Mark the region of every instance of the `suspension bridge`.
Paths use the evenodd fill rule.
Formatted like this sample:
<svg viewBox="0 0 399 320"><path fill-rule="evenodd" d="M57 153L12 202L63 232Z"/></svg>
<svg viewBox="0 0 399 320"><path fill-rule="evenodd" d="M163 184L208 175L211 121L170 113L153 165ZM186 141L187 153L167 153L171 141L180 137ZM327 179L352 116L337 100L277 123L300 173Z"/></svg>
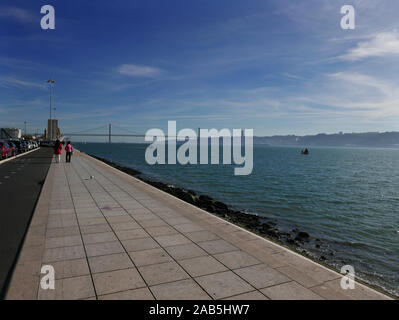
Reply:
<svg viewBox="0 0 399 320"><path fill-rule="evenodd" d="M140 133L136 132L130 130L116 125L110 124L107 125L98 127L78 132L67 133L63 133L65 137L79 136L80 137L108 137L108 142L111 143L112 141L112 137L145 137L145 134ZM113 133L113 128L119 129L120 130L125 133ZM99 133L97 132L101 130L108 130L103 133Z"/></svg>

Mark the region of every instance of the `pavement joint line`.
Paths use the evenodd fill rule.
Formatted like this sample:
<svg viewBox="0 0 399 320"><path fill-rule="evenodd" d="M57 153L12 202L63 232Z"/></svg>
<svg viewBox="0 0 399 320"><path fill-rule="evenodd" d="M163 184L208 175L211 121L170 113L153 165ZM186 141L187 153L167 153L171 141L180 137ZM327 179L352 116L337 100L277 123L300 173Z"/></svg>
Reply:
<svg viewBox="0 0 399 320"><path fill-rule="evenodd" d="M74 207L74 210L78 225L79 231L80 236L81 238L83 249L85 253L86 260L88 267L93 288L96 299L98 299L98 296L96 288L93 277L93 273L89 262L87 253L86 248L84 244L84 241L79 222L76 212L75 202L74 201L71 190L70 181L66 172L66 169L64 164L62 162L63 168L65 170L63 170L67 183L69 191L71 198L72 203Z"/></svg>
<svg viewBox="0 0 399 320"><path fill-rule="evenodd" d="M171 258L187 275L206 293L211 299L212 300L214 300L206 290L192 277L184 270L186 269L182 267L175 258L171 256L167 253ZM117 185L107 177L89 165L92 169L96 171L109 181L115 186L121 190L122 192L127 193L124 189ZM150 236L160 247L160 248L164 249L164 248L155 238L150 235ZM147 285L154 297L154 299L156 299L155 295L148 284ZM144 207L154 214L156 214L149 208L141 204ZM136 265L129 255L130 258L136 267L140 274L142 276L141 273ZM145 230L145 229L137 220L136 222ZM125 247L122 242L121 243L127 253L127 251ZM130 197L134 199L133 195L128 194ZM114 197L113 197L116 202L119 203ZM163 220L160 216L159 219ZM128 213L126 209L124 209L127 213ZM147 283L144 278L143 276L144 281ZM168 224L169 226L174 227ZM104 190L107 190L104 188L103 186ZM135 199L137 202L138 200ZM166 221L163 222L167 223ZM86 171L88 171L87 168Z"/></svg>
<svg viewBox="0 0 399 320"><path fill-rule="evenodd" d="M132 259L128 253L125 247L121 241L118 237L115 231L112 227L101 210L101 213L106 220L109 226L123 248L128 257L136 269L147 288L149 288L149 286L147 282L142 275L137 266ZM94 201L94 202L98 208L99 209L98 203L93 196L91 192L87 186L82 178L80 180L81 182L86 188L88 192ZM91 270L90 268L90 271L93 283L95 289L95 285ZM73 164L72 167L76 174L78 172L77 171ZM153 296L154 299L156 299L154 294L150 291ZM96 292L96 297L98 301L98 296ZM89 269L90 267L89 261L86 262L89 264ZM86 252L86 256L88 260L87 254ZM106 191L102 186L101 186L104 190L105 191Z"/></svg>
<svg viewBox="0 0 399 320"><path fill-rule="evenodd" d="M160 218L157 214L144 204L138 200L134 199L137 201L144 207L146 208L154 214L156 215L168 225L172 228L174 229L181 235L188 239L192 244L196 245L196 243L187 237L173 226L171 225L161 217ZM196 282L198 286L202 289L210 296L213 301L214 299L210 295L207 290L204 289L200 283L198 283L196 279L190 275L182 265L172 256L173 261L179 265L190 277L192 280ZM215 258L215 259L225 267L227 268L227 271L223 271L225 272L230 271L251 287L254 289L250 291L256 290L256 288L250 283L243 278L227 266ZM91 169L95 171L109 181L118 188L124 192L127 193L125 190L118 185L96 169L89 165L88 166L92 168ZM154 237L153 240L158 243L158 245L162 248L164 248ZM207 252L209 256L212 256L211 253L206 250L202 248L205 252ZM226 251L222 253L232 252L237 250L234 250L230 251ZM116 199L115 201L120 204ZM141 225L139 221L138 223ZM234 245L229 243L235 247ZM86 160L85 163L87 163ZM145 229L143 226L142 227Z"/></svg>

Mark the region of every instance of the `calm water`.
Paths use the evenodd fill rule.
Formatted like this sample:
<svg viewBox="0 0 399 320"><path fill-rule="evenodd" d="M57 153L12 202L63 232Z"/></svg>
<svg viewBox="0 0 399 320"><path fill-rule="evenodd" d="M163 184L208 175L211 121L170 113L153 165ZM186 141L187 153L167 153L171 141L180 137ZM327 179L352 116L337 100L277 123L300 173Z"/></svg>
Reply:
<svg viewBox="0 0 399 320"><path fill-rule="evenodd" d="M280 227L287 230L297 227L314 237L322 239L327 245L326 250L336 253L327 260L339 268L345 264L353 265L357 274L362 278L399 296L399 149L312 148L310 156L301 156L298 148L254 146L254 170L250 176L233 176L234 166L210 165L160 165L150 166L145 163L144 154L147 144L81 144L75 143L76 147L84 152L94 154L137 169L150 177L209 195L216 199L244 210L276 219Z"/></svg>

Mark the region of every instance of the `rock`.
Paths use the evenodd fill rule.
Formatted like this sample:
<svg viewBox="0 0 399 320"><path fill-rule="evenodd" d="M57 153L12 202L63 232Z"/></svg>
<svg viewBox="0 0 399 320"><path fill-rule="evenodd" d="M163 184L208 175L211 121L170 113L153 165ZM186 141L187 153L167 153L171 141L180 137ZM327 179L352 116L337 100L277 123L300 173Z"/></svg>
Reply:
<svg viewBox="0 0 399 320"><path fill-rule="evenodd" d="M295 240L302 241L307 240L309 238L309 234L305 232L300 232L296 235Z"/></svg>
<svg viewBox="0 0 399 320"><path fill-rule="evenodd" d="M225 204L219 201L216 201L213 203L216 208L222 210L228 210L228 206Z"/></svg>
<svg viewBox="0 0 399 320"><path fill-rule="evenodd" d="M199 201L204 202L211 202L214 200L210 197L205 195L200 195L199 197Z"/></svg>

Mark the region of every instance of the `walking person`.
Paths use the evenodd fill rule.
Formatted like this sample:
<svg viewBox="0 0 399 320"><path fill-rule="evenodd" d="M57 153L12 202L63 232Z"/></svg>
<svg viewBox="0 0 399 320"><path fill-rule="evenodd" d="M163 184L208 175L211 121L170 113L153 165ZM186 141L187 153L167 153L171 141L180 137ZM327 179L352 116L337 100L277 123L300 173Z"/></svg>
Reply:
<svg viewBox="0 0 399 320"><path fill-rule="evenodd" d="M73 146L72 146L70 141L68 141L66 147L65 145L66 157L66 163L71 162L71 157L73 153Z"/></svg>
<svg viewBox="0 0 399 320"><path fill-rule="evenodd" d="M56 158L56 163L60 163L61 161L62 145L60 141L61 140L57 140L55 143L54 148L54 154Z"/></svg>

